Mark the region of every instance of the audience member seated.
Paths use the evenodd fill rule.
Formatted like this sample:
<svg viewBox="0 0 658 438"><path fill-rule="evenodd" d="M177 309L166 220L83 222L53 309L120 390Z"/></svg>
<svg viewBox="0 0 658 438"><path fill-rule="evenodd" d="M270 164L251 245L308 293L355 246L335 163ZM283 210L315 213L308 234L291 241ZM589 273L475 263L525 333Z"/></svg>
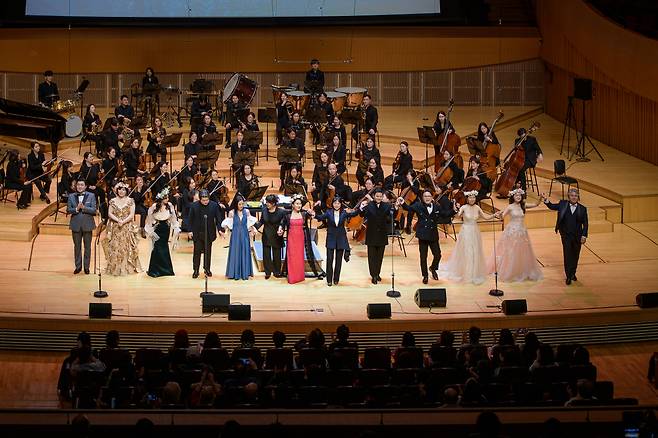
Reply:
<svg viewBox="0 0 658 438"><path fill-rule="evenodd" d="M272 340L275 348L268 349L266 353L265 368L277 371L282 370L286 371L294 369L293 356L293 349L284 347L286 336L282 331L275 331L272 335Z"/></svg>
<svg viewBox="0 0 658 438"><path fill-rule="evenodd" d="M469 328L468 333L463 335L462 344L458 352L457 358L458 362L462 364L466 364L467 360L465 356L473 350L484 350L486 355L486 347L480 343L481 334L481 330L477 327L474 326Z"/></svg>
<svg viewBox="0 0 658 438"><path fill-rule="evenodd" d="M253 361L257 368L261 366L263 361L261 352L259 348L255 346L256 341L254 332L250 329L245 329L241 335L239 346L233 350L231 357L235 365L237 360L249 358Z"/></svg>
<svg viewBox="0 0 658 438"><path fill-rule="evenodd" d="M443 402L440 407L445 408L459 408L459 393L454 387L449 387L444 390L443 397Z"/></svg>
<svg viewBox="0 0 658 438"><path fill-rule="evenodd" d="M212 367L206 365L203 368L200 381L191 385L191 391L189 397L189 406L193 408L208 408L213 406L215 399L221 392L221 385L216 382L214 378L214 372Z"/></svg>
<svg viewBox="0 0 658 438"><path fill-rule="evenodd" d="M584 379L578 379L575 389L571 383L568 387L571 397L565 404L566 407L581 406L593 405L597 404L597 401L593 394L594 386L591 381Z"/></svg>
<svg viewBox="0 0 658 438"><path fill-rule="evenodd" d="M168 381L164 386L162 390L162 394L160 400L160 408L165 409L176 409L184 407L181 403L181 394L182 392L180 386L177 382L173 381Z"/></svg>
<svg viewBox="0 0 658 438"><path fill-rule="evenodd" d="M433 344L429 352L429 363L431 367L453 367L457 366L456 355L457 357L457 350L453 347L454 341L454 335L451 331L443 330L436 343Z"/></svg>
<svg viewBox="0 0 658 438"><path fill-rule="evenodd" d="M395 368L423 368L423 352L421 348L416 347L415 335L408 331L403 334L401 346L397 348L393 355L393 359Z"/></svg>
<svg viewBox="0 0 658 438"><path fill-rule="evenodd" d="M106 343L105 347L99 351L99 360L104 363L108 371L119 370L122 374L126 376L133 371L132 362L132 357L129 351L125 349L121 349L119 345L120 339L119 332L115 330L111 330L106 333Z"/></svg>
<svg viewBox="0 0 658 438"><path fill-rule="evenodd" d="M535 373L539 369L544 368L548 368L557 367L554 357L554 352L552 348L549 344L541 344L537 351L537 355L535 360L529 368L531 373Z"/></svg>
<svg viewBox="0 0 658 438"><path fill-rule="evenodd" d="M522 365L523 365L529 368L534 362L536 359L538 347L541 345L537 336L534 332L526 332L524 339L524 343L521 347L521 351Z"/></svg>
<svg viewBox="0 0 658 438"><path fill-rule="evenodd" d="M309 332L306 338L305 346L299 349L299 355L297 359L297 368L305 368L312 365L322 368L326 368L327 364L327 351L325 343L325 337L323 333L318 327Z"/></svg>

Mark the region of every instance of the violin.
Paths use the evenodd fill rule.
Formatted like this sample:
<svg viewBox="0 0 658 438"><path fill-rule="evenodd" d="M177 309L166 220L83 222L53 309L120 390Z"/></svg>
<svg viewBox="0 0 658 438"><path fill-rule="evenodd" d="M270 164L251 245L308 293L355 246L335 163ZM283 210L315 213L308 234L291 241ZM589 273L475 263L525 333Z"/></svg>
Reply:
<svg viewBox="0 0 658 438"><path fill-rule="evenodd" d="M392 166L394 176L395 174L396 176L400 166L400 164L402 151L398 151L398 152Z"/></svg>
<svg viewBox="0 0 658 438"><path fill-rule="evenodd" d="M533 121L530 127L522 137L518 141L510 152L504 159L503 170L494 185L494 190L501 196L506 197L515 185L519 173L523 168L525 164L525 149L522 145L528 135L540 128L540 122Z"/></svg>
<svg viewBox="0 0 658 438"><path fill-rule="evenodd" d="M147 161L146 154L145 154L140 150L139 149L138 167L138 171L145 172L146 172L147 166Z"/></svg>
<svg viewBox="0 0 658 438"><path fill-rule="evenodd" d="M497 166L500 161L501 145L498 143L494 143L488 139L493 137L494 130L496 125L504 116L503 112L499 110L499 114L493 122L483 141L482 146L484 154L481 158L482 167L486 172L490 180L494 181L497 176Z"/></svg>

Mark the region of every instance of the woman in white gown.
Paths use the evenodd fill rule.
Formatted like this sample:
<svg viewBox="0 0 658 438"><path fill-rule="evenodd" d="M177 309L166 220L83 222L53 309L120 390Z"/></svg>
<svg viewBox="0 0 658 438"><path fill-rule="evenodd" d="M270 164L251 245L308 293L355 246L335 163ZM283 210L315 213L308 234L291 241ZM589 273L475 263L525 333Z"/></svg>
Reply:
<svg viewBox="0 0 658 438"><path fill-rule="evenodd" d="M470 191L464 193L469 203L460 207L457 216L463 218L463 223L457 239L456 245L452 252L448 261L440 267L440 275L447 279L460 282L471 282L475 284L480 284L484 282L487 274L487 268L478 223L478 219L492 220L495 216L484 213L476 203L477 191Z"/></svg>
<svg viewBox="0 0 658 438"><path fill-rule="evenodd" d="M494 273L497 267L499 281L504 282L537 281L543 278L540 266L536 259L524 220L526 208L534 208L539 204L525 205L525 192L519 188L510 192L510 204L501 212L496 212L496 217L501 218L507 215L510 219L496 244L495 253L488 259L488 273Z"/></svg>

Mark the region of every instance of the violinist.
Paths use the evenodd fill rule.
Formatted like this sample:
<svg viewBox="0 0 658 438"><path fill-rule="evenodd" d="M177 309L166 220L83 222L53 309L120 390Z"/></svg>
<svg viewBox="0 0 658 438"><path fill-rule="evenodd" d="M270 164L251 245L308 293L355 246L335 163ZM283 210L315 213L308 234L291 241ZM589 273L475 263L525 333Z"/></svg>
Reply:
<svg viewBox="0 0 658 438"><path fill-rule="evenodd" d="M243 129L247 131L255 132L259 131L259 127L256 119L256 115L252 112L249 112L247 116L247 120L244 124L243 122L242 125Z"/></svg>
<svg viewBox="0 0 658 438"><path fill-rule="evenodd" d="M288 100L288 93L282 92L280 97L280 101L276 103L277 123L276 122L277 138L277 145L280 145L283 141L283 136L284 132L290 128L293 109L292 103Z"/></svg>
<svg viewBox="0 0 658 438"><path fill-rule="evenodd" d="M45 175L47 168L44 164L46 160L43 152L41 152L41 146L38 142L34 142L31 147L31 151L27 157L27 169L26 176L27 180L33 180L34 185L36 186L40 193L40 199L50 205L50 200L48 196L52 180L49 175Z"/></svg>
<svg viewBox="0 0 658 438"><path fill-rule="evenodd" d="M133 138L131 143L130 148L124 155L123 160L126 170L126 176L129 178L134 178L138 175L142 175L146 174L146 170L141 170L140 165L142 161L142 157L143 153L140 146L141 140L140 138Z"/></svg>
<svg viewBox="0 0 658 438"><path fill-rule="evenodd" d="M217 129L209 114L205 114L207 115L203 116L202 123L197 126L197 135L203 145L206 143L204 136L211 134L217 133Z"/></svg>
<svg viewBox="0 0 658 438"><path fill-rule="evenodd" d="M345 183L337 171L337 167L335 163L330 163L328 166L328 180L320 189L320 200L315 202L315 207L320 207L321 210L325 210L327 206L327 202L334 197L338 196L342 199L349 200L352 196L351 188Z"/></svg>
<svg viewBox="0 0 658 438"><path fill-rule="evenodd" d="M365 179L365 174L367 170L370 159L374 158L378 163L381 162L381 155L379 150L375 147L375 143L373 137L368 137L365 146L362 151L362 154L356 174L357 179L360 185L362 186Z"/></svg>
<svg viewBox="0 0 658 438"><path fill-rule="evenodd" d="M413 167L413 159L409 151L408 141L400 141L400 149L394 162L392 168L392 174L386 177L384 184L384 188L387 190L392 190L395 184L405 181L406 176Z"/></svg>
<svg viewBox="0 0 658 438"><path fill-rule="evenodd" d="M120 98L120 103L115 109L114 113L116 118L119 120L126 118L132 120L135 114L134 109L129 102L129 97L123 93Z"/></svg>
<svg viewBox="0 0 658 438"><path fill-rule="evenodd" d="M300 186L303 187L303 192L306 193L308 189L307 183L302 175L300 170L297 166L293 166L285 180L284 185L284 194L288 196L298 193L298 189Z"/></svg>
<svg viewBox="0 0 658 438"><path fill-rule="evenodd" d="M201 149L201 145L198 141L198 136L196 132L192 131L189 135L189 139L187 143L185 143L184 148L184 156L186 160L190 157L196 159Z"/></svg>
<svg viewBox="0 0 658 438"><path fill-rule="evenodd" d="M305 147L303 141L297 137L296 131L291 128L288 131L288 137L284 142L282 147L289 149L296 149L297 151L298 163L286 163L284 162L280 163L280 179L281 183L280 187L280 191L283 191L284 185L284 180L286 174L292 166L296 166L302 161L305 154Z"/></svg>
<svg viewBox="0 0 658 438"><path fill-rule="evenodd" d="M478 157L472 156L469 160L468 169L465 175L464 180L466 183L469 178L479 181L480 188L476 190L479 192L476 198L478 202L483 199L488 197L491 192L492 188L492 184L491 180L487 176L486 172L482 171L480 161Z"/></svg>
<svg viewBox="0 0 658 438"><path fill-rule="evenodd" d="M315 165L312 178L311 192L311 196L314 201L319 201L322 187L328 182L329 178L329 174L328 167L330 162L328 153L325 151L320 152L320 162Z"/></svg>
<svg viewBox="0 0 658 438"><path fill-rule="evenodd" d="M183 185L184 181L189 178L194 179L195 176L200 173L196 164L194 160L191 156L185 160L185 164L178 175L178 180L179 184Z"/></svg>
<svg viewBox="0 0 658 438"><path fill-rule="evenodd" d="M112 118L110 122L108 129L103 130L101 134L104 151L107 154L110 148L115 149L115 156L121 158L121 153L119 145L119 141L123 141L124 137L122 131L119 130L119 124L117 118Z"/></svg>
<svg viewBox="0 0 658 438"><path fill-rule="evenodd" d="M31 200L32 184L25 185L26 177L27 165L25 161L21 159L19 152L15 150L10 150L8 157L8 162L4 187L8 189L20 191L20 196L16 203L17 209L26 209L29 205Z"/></svg>
<svg viewBox="0 0 658 438"><path fill-rule="evenodd" d="M464 170L457 165L453 158L450 162L448 167L452 172L452 178L446 183L449 188L456 189L461 186L464 180ZM443 150L443 160L442 165L453 157L451 153L447 150Z"/></svg>
<svg viewBox="0 0 658 438"><path fill-rule="evenodd" d="M346 144L347 139L346 134L346 130L345 126L337 115L334 115L331 120L331 122L327 128L327 132L334 135L338 135L341 143L344 147Z"/></svg>
<svg viewBox="0 0 658 438"><path fill-rule="evenodd" d="M142 175L137 175L135 178L135 185L130 194L130 196L133 200L135 205L135 214L140 215L140 233L144 239L145 237L145 231L144 229L148 212L148 208L145 204L146 198L149 191L147 186Z"/></svg>
<svg viewBox="0 0 658 438"><path fill-rule="evenodd" d="M188 232L192 230L191 225L189 222L189 212L193 203L199 200L199 195L194 178L187 177L183 181L181 185L183 187L179 201L182 221L181 230Z"/></svg>
<svg viewBox="0 0 658 438"><path fill-rule="evenodd" d="M96 153L100 158L102 151L102 138L101 140L102 122L100 117L96 112L96 108L94 104L88 104L82 125L83 129L82 142L89 140L94 141L96 148Z"/></svg>
<svg viewBox="0 0 658 438"><path fill-rule="evenodd" d="M100 168L98 164L94 162L94 155L88 151L83 154L83 162L77 176L77 180L81 180L85 181L86 189L89 192L93 193L96 197L96 205L99 206L105 205L105 192L103 188L98 185L100 172ZM104 220L107 209L101 209L100 212Z"/></svg>
<svg viewBox="0 0 658 438"><path fill-rule="evenodd" d="M246 162L238 172L236 178L236 184L238 193L246 199L251 191L259 186L258 178L253 172L253 167Z"/></svg>
<svg viewBox="0 0 658 438"><path fill-rule="evenodd" d="M152 182L151 192L154 194L158 194L162 192L168 184L171 177L169 171L169 163L165 161L160 161L154 165L152 172L153 184Z"/></svg>
<svg viewBox="0 0 658 438"><path fill-rule="evenodd" d="M227 103L226 120L225 126L226 130L226 143L227 145L231 144L231 134L232 130L239 129L241 125L240 115L246 110L246 106L239 101L239 95L233 94L230 101Z"/></svg>
<svg viewBox="0 0 658 438"><path fill-rule="evenodd" d="M210 200L216 202L222 209L226 210L228 202L227 198L227 188L224 180L220 179L218 171L215 169L211 169L211 178L206 187L209 193Z"/></svg>
<svg viewBox="0 0 658 438"><path fill-rule="evenodd" d="M376 187L370 178L367 178L364 183L364 188L360 190L354 191L352 194L351 205L352 209L358 207L360 201L364 199L370 201L374 200L371 193Z"/></svg>
<svg viewBox="0 0 658 438"><path fill-rule="evenodd" d="M368 166L365 172L365 176L371 179L375 185L383 186L384 182L384 175L383 170L381 166L378 161L374 158L370 158L368 162Z"/></svg>
<svg viewBox="0 0 658 438"><path fill-rule="evenodd" d="M61 202L67 202L69 194L75 192L75 185L76 181L75 176L71 170L72 165L74 164L70 161L66 160L61 162L61 176L57 188L57 195Z"/></svg>
<svg viewBox="0 0 658 438"><path fill-rule="evenodd" d="M330 161L337 165L338 174L342 175L346 170L346 147L343 143L342 145L339 135L334 135L332 139L332 143L327 146L326 150L329 157Z"/></svg>
<svg viewBox="0 0 658 438"><path fill-rule="evenodd" d="M162 121L159 117L155 117L153 121L153 126L147 136L148 144L146 152L151 156L152 161L154 164L158 162L158 156L160 160L166 160L167 151L166 146L162 145L162 141L166 135L166 130L163 126Z"/></svg>
<svg viewBox="0 0 658 438"><path fill-rule="evenodd" d="M522 188L525 193L526 189L526 169L535 168L537 164L543 162L543 153L537 141L536 137L528 135L520 145L524 148L525 154L525 162L523 167L519 172L516 182L520 182ZM520 140L526 133L526 128L520 128L517 132L518 137L513 144L517 145Z"/></svg>
<svg viewBox="0 0 658 438"><path fill-rule="evenodd" d="M104 178L106 187L111 187L113 186L112 182L116 177L119 169L120 163L117 157L117 151L114 147L110 147L107 151L107 155L102 164L102 168L104 172Z"/></svg>
<svg viewBox="0 0 658 438"><path fill-rule="evenodd" d="M250 146L243 142L244 134L241 130L236 133L236 141L230 145L230 151L231 159L234 160L235 156L238 152L253 152Z"/></svg>

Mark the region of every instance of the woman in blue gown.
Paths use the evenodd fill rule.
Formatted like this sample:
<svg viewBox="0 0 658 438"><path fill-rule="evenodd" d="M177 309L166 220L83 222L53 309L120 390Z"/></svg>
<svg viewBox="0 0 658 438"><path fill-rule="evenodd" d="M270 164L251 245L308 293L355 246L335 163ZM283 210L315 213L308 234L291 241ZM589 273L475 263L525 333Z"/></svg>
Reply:
<svg viewBox="0 0 658 438"><path fill-rule="evenodd" d="M244 199L240 197L235 200L234 208L230 211L229 215L222 223L222 227L230 229L231 233L228 258L226 270L226 276L228 279L241 280L247 280L253 276L253 270L250 249L250 234L255 233L254 225L256 222L256 218L249 214L249 210L244 207Z"/></svg>

